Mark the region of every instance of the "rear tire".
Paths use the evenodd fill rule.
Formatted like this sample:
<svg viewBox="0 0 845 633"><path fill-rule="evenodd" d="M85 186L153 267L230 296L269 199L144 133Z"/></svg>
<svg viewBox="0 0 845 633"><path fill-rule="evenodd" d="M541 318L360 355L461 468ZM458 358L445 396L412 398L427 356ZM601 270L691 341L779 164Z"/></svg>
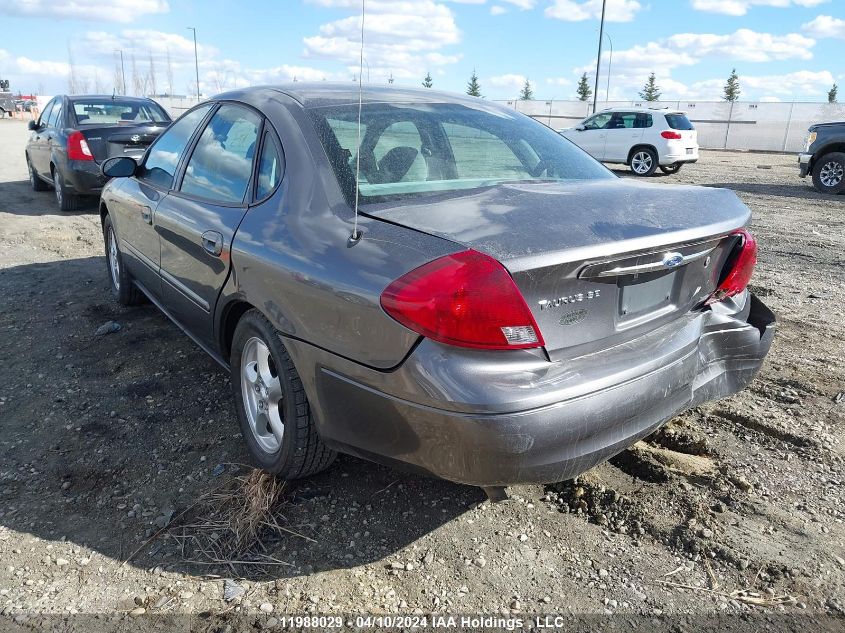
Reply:
<svg viewBox="0 0 845 633"><path fill-rule="evenodd" d="M242 434L255 464L262 469L286 479L294 479L307 477L329 468L337 454L327 447L319 436L301 380L286 349L282 343L280 334L260 312L253 309L246 312L238 323L234 334L230 359L231 379Z"/></svg>
<svg viewBox="0 0 845 633"><path fill-rule="evenodd" d="M681 169L682 165L681 163L677 163L672 165L666 166L659 166L660 170L665 174L675 174Z"/></svg>
<svg viewBox="0 0 845 633"><path fill-rule="evenodd" d="M645 148L641 147L633 151L629 162L632 172L637 176L645 177L650 176L654 173L658 166L658 158L656 152L649 148Z"/></svg>
<svg viewBox="0 0 845 633"><path fill-rule="evenodd" d="M106 257L106 262L112 294L121 305L128 306L137 305L144 302L145 297L133 283L133 278L124 265L119 247L119 243L110 216L106 215L103 222L103 232Z"/></svg>
<svg viewBox="0 0 845 633"><path fill-rule="evenodd" d="M32 165L28 155L27 154L26 160L28 169L31 188L35 191L40 192L48 190L48 185L40 178Z"/></svg>
<svg viewBox="0 0 845 633"><path fill-rule="evenodd" d="M839 152L832 152L822 156L816 160L813 169L812 177L815 188L820 192L827 194L838 194L845 191L845 153Z"/></svg>
<svg viewBox="0 0 845 633"><path fill-rule="evenodd" d="M78 211L80 197L69 192L64 184L61 174L54 166L52 173L56 198L60 211L67 212Z"/></svg>

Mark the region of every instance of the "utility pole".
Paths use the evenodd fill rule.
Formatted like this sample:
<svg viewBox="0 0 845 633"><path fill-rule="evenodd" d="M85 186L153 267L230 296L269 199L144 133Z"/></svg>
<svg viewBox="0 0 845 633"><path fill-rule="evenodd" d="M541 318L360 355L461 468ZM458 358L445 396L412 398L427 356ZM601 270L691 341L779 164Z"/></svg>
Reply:
<svg viewBox="0 0 845 633"><path fill-rule="evenodd" d="M604 26L606 7L606 0L602 0L602 8L598 46L597 64L596 69L595 82L593 96L593 103L592 112L595 113L597 104L597 97L599 86L599 78L601 59L603 38L604 36Z"/></svg>
<svg viewBox="0 0 845 633"><path fill-rule="evenodd" d="M126 90L125 73L123 53L122 49L115 49L115 52L119 52L121 63L121 77L123 88L123 94L126 94Z"/></svg>
<svg viewBox="0 0 845 633"><path fill-rule="evenodd" d="M612 39L608 32L604 35L608 38L610 46L610 54L609 59L607 79L606 94L606 102L609 102L609 93L611 78L612 61L613 53L613 48Z"/></svg>
<svg viewBox="0 0 845 633"><path fill-rule="evenodd" d="M194 47L195 53L195 63L196 81L197 97L199 102L201 98L200 92L200 88L198 66L197 42L196 37L196 27L186 27L193 32Z"/></svg>

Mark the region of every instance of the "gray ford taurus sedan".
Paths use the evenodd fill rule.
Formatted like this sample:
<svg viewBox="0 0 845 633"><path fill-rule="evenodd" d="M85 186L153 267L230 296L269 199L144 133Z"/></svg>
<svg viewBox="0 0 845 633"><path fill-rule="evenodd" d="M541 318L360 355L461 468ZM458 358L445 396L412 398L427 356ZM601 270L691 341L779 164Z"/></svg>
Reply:
<svg viewBox="0 0 845 633"><path fill-rule="evenodd" d="M631 445L683 410L743 389L756 374L773 340L775 316L746 289L756 261L756 241L745 228L751 213L730 190L654 185L620 179L556 132L510 109L478 99L417 89L365 88L358 141L358 91L350 85L299 84L253 88L221 95L188 111L157 139L140 162L124 157L108 160L102 170L113 178L103 191L100 209L112 291L123 305L147 297L225 368L229 368L243 436L257 465L286 477L304 477L326 468L339 451L465 483L493 487L522 482L550 482L573 477Z"/></svg>

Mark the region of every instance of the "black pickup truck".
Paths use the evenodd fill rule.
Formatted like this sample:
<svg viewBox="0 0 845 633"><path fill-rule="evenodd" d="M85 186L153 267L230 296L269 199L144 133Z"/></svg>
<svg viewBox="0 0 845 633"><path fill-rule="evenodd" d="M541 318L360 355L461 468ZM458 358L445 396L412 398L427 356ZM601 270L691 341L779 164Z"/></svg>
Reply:
<svg viewBox="0 0 845 633"><path fill-rule="evenodd" d="M811 175L815 188L822 193L837 194L845 191L845 122L832 122L813 125L809 128L803 151L799 155L798 159L801 178Z"/></svg>

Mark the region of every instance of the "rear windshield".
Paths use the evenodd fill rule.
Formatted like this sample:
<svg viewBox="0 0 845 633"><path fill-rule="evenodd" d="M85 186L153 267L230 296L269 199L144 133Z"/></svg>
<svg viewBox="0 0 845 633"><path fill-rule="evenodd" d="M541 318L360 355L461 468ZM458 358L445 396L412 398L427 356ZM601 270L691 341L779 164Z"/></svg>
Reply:
<svg viewBox="0 0 845 633"><path fill-rule="evenodd" d="M685 114L665 114L666 121L671 128L677 130L692 130L695 128Z"/></svg>
<svg viewBox="0 0 845 633"><path fill-rule="evenodd" d="M72 104L79 125L126 124L136 124L165 122L169 123L170 119L162 107L151 101L134 101L115 99L105 99L101 100L75 100Z"/></svg>
<svg viewBox="0 0 845 633"><path fill-rule="evenodd" d="M365 104L362 109L359 193L361 203L416 197L431 193L482 188L505 182L569 181L614 178L612 174L587 154L549 128L525 116L496 107L471 107L455 104L378 104ZM358 140L358 105L318 107L310 110L321 141L332 164L336 176L348 200L354 198Z"/></svg>

